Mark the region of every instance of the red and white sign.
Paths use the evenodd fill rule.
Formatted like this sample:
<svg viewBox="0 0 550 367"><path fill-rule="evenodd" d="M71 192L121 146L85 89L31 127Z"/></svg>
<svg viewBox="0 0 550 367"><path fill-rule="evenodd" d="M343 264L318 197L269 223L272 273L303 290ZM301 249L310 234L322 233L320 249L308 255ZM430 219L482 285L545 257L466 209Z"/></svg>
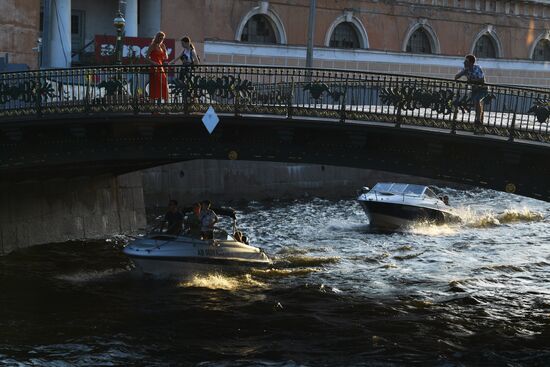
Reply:
<svg viewBox="0 0 550 367"><path fill-rule="evenodd" d="M123 44L122 61L126 64L132 60L132 63L139 64L143 64L146 62L138 59L144 58L151 43L152 38L134 37L123 37ZM115 55L116 36L102 35L95 35L95 53L96 61L100 63L107 64L113 63ZM165 39L164 42L167 49L168 61L174 60L175 44L175 39Z"/></svg>

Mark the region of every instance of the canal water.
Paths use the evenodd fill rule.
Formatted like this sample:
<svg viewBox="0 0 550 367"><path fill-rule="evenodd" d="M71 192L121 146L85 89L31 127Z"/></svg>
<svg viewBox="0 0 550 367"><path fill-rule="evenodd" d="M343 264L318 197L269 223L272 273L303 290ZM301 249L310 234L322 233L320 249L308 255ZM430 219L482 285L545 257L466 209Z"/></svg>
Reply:
<svg viewBox="0 0 550 367"><path fill-rule="evenodd" d="M420 223L400 233L381 234L369 233L365 215L353 197L335 201L314 198L294 201L251 202L238 208L240 223L252 241L275 259L274 269L256 270L238 276L206 275L183 281L176 279L153 280L137 278L130 262L120 251L128 239L120 237L98 241L38 246L0 258L0 366L270 366L550 366L550 204L512 195L485 190L459 191L441 187L465 219L461 224L438 227Z"/></svg>

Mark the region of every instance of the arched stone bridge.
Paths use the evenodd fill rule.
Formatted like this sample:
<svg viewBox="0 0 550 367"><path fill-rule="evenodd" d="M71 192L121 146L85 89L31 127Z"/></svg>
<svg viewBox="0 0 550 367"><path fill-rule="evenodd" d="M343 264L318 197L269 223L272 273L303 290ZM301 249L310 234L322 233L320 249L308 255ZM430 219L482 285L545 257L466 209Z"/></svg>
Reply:
<svg viewBox="0 0 550 367"><path fill-rule="evenodd" d="M482 127L475 127L469 87L466 83L439 79L335 70L201 65L193 68L169 67L165 72L169 80L169 98L160 102L148 98L150 72L163 73L146 66L80 68L0 74L0 182L15 182L48 178L118 174L172 162L196 159L229 159L312 163L376 169L492 188L550 201L550 134L547 119L550 114L550 91L526 89L491 85L485 103L485 116ZM211 135L200 121L210 105L214 108L221 120Z"/></svg>

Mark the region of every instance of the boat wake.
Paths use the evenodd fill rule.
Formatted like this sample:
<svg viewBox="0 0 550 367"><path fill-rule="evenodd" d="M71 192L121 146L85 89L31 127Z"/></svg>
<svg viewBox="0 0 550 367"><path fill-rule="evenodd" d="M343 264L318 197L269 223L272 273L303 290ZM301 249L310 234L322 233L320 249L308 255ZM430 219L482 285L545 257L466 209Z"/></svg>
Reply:
<svg viewBox="0 0 550 367"><path fill-rule="evenodd" d="M334 264L340 261L340 257L320 257L301 255L294 255L285 257L278 260L275 265L278 268L284 268L307 267L317 267L322 266L326 264Z"/></svg>
<svg viewBox="0 0 550 367"><path fill-rule="evenodd" d="M275 278L297 276L302 276L321 271L317 268L308 267L304 268L286 268L280 269L282 268L260 269L253 269L252 274L260 277L271 278Z"/></svg>
<svg viewBox="0 0 550 367"><path fill-rule="evenodd" d="M477 213L471 210L465 211L465 215L462 217L467 227L476 228L492 228L507 224L517 223L536 222L544 220L544 215L528 208L521 209L507 209L500 213L489 212Z"/></svg>
<svg viewBox="0 0 550 367"><path fill-rule="evenodd" d="M404 233L405 232L418 235L431 236L438 236L436 237L444 236L448 236L453 235L457 233L459 229L459 224L436 224L432 222L424 221L420 221L412 224L404 229Z"/></svg>
<svg viewBox="0 0 550 367"><path fill-rule="evenodd" d="M249 274L247 274L236 276L231 276L219 273L214 273L210 274L199 274L192 276L190 280L179 282L177 286L184 287L205 288L215 290L223 290L232 291L245 288L264 288L266 284L256 280Z"/></svg>
<svg viewBox="0 0 550 367"><path fill-rule="evenodd" d="M59 275L55 277L56 279L68 282L75 283L85 283L99 281L107 279L121 274L125 274L129 272L129 269L114 268L98 271L91 271L79 272L72 274L67 274Z"/></svg>

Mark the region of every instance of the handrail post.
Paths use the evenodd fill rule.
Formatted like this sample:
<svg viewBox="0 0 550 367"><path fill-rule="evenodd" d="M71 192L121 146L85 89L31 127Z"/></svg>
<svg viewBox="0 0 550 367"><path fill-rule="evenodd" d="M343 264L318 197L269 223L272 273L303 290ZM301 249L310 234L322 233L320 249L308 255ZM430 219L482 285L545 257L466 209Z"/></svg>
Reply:
<svg viewBox="0 0 550 367"><path fill-rule="evenodd" d="M340 112L340 121L341 123L345 123L346 117L346 101L347 87L347 83L346 81L346 86L344 89L343 95L341 96L342 100Z"/></svg>
<svg viewBox="0 0 550 367"><path fill-rule="evenodd" d="M240 99L239 93L240 92L236 91L234 101L234 115L235 117L239 117L240 115L239 105Z"/></svg>
<svg viewBox="0 0 550 367"><path fill-rule="evenodd" d="M396 121L395 126L396 128L400 128L402 120L401 111L401 106L398 106L396 110Z"/></svg>
<svg viewBox="0 0 550 367"><path fill-rule="evenodd" d="M461 91L460 84L457 89L458 91L455 97L455 103L453 103L453 116L451 124L451 134L456 134L457 123L459 106L458 105L458 104L460 100L460 89ZM454 84L456 89L457 84L456 81Z"/></svg>
<svg viewBox="0 0 550 367"><path fill-rule="evenodd" d="M240 101L240 92L237 88L235 91L234 104L234 116L236 117L240 117L239 105ZM240 74L238 78L235 79L240 80Z"/></svg>
<svg viewBox="0 0 550 367"><path fill-rule="evenodd" d="M85 72L85 81L86 85L85 87L84 106L84 110L86 113L90 113L90 93L91 81L93 74L92 74L90 69L87 69L83 72Z"/></svg>
<svg viewBox="0 0 550 367"><path fill-rule="evenodd" d="M42 90L41 76L40 72L36 72L35 84L36 82L35 91L36 95L35 97L36 101L36 105L37 115L39 118L43 116L42 109L42 94L41 88Z"/></svg>
<svg viewBox="0 0 550 367"><path fill-rule="evenodd" d="M141 71L136 68L141 68L132 65L130 67L133 72L132 81L132 85L130 89L132 90L133 111L134 115L138 115L139 111L139 101L140 97L136 91L137 91L136 84L136 79L139 84L139 71Z"/></svg>
<svg viewBox="0 0 550 367"><path fill-rule="evenodd" d="M287 93L287 119L292 119L293 113L293 109L292 102L293 100L295 83L294 80L292 80L289 93Z"/></svg>
<svg viewBox="0 0 550 367"><path fill-rule="evenodd" d="M181 75L183 80L182 83L183 84L182 89L182 99L184 114L185 116L189 116L189 103L191 92L190 94L191 81L193 74L194 66L181 66L179 75Z"/></svg>
<svg viewBox="0 0 550 367"><path fill-rule="evenodd" d="M456 134L456 129L458 114L458 106L454 106L453 116L451 124L451 134Z"/></svg>
<svg viewBox="0 0 550 367"><path fill-rule="evenodd" d="M514 110L511 124L509 132L509 136L508 140L509 142L513 142L514 141L515 129L515 125L519 100L519 92L517 92L516 97L516 101Z"/></svg>

